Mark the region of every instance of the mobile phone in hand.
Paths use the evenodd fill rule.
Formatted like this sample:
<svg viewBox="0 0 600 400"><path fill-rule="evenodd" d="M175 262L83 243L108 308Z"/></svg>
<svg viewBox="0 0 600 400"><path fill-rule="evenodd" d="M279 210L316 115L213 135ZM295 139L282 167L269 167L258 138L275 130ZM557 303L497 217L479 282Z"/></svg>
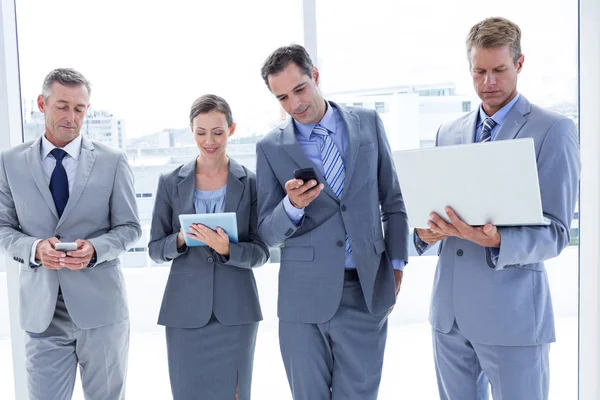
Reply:
<svg viewBox="0 0 600 400"><path fill-rule="evenodd" d="M304 184L305 183L311 180L311 179L316 181L317 185L319 184L319 179L318 181L317 175L314 169L312 168L306 168L302 169L298 169L294 171L294 178L297 179L303 180Z"/></svg>
<svg viewBox="0 0 600 400"><path fill-rule="evenodd" d="M63 252L69 251L73 251L77 250L77 243L75 242L60 242L55 244L54 248L58 251L65 251Z"/></svg>

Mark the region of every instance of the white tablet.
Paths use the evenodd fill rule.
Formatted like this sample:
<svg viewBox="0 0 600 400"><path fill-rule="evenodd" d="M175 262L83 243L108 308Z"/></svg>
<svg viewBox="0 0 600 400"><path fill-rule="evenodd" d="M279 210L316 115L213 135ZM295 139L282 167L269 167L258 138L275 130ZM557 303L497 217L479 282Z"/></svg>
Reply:
<svg viewBox="0 0 600 400"><path fill-rule="evenodd" d="M201 224L215 231L217 227L221 227L226 232L229 237L230 242L234 243L238 243L238 233L236 216L236 212L228 212L226 213L200 214L183 214L179 215L180 224L183 229L185 241L186 245L190 247L197 246L205 246L206 244L198 240L188 237L187 235L190 231L189 227L193 224Z"/></svg>

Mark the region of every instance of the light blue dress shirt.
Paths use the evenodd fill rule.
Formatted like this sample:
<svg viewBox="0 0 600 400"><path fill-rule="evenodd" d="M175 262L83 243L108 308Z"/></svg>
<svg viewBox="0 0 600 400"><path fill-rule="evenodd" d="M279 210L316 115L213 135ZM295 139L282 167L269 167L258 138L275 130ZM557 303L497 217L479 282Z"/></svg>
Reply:
<svg viewBox="0 0 600 400"><path fill-rule="evenodd" d="M194 194L194 200L195 212L198 214L203 214L220 213L224 212L225 197L227 185L226 185L221 188L214 190L206 191L195 189Z"/></svg>
<svg viewBox="0 0 600 400"><path fill-rule="evenodd" d="M491 135L490 141L494 140L498 131L505 121L508 114L514 105L518 100L520 96L518 92L517 95L508 103L499 110L491 117L496 123L496 124L492 130ZM484 120L489 117L485 112L482 105L480 105L479 110L479 115L477 124L476 137L476 142L479 142L481 135Z"/></svg>
<svg viewBox="0 0 600 400"><path fill-rule="evenodd" d="M339 112L327 102L327 110L319 124L327 129L330 133L329 135L340 153L340 154L345 165L348 145L348 136L344 122ZM324 176L324 171L320 148L320 144L321 140L311 133L316 124L302 124L293 119L295 125L296 139L300 145L308 159L313 163L316 169ZM300 209L294 207L291 203L287 194L283 201L284 208L290 220L297 225L304 215L304 208ZM345 261L345 266L348 270L356 267L352 253L346 252ZM391 260L395 270L403 270L405 265L405 260Z"/></svg>

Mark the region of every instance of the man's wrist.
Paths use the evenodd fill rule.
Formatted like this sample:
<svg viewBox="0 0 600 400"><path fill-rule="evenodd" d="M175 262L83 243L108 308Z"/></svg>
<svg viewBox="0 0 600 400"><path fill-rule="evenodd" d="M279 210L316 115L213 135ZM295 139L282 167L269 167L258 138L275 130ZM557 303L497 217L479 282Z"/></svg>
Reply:
<svg viewBox="0 0 600 400"><path fill-rule="evenodd" d="M291 198L288 195L288 199L289 199L291 205L295 208L299 210L301 210L304 208L297 205L297 204L293 202Z"/></svg>
<svg viewBox="0 0 600 400"><path fill-rule="evenodd" d="M43 239L39 239L34 242L34 243L32 251L33 253L33 257L29 260L33 262L33 264L40 265L41 263L41 255L39 249L44 240Z"/></svg>
<svg viewBox="0 0 600 400"><path fill-rule="evenodd" d="M94 251L87 266L88 268L94 266L96 264L97 260L97 257L95 249Z"/></svg>
<svg viewBox="0 0 600 400"><path fill-rule="evenodd" d="M496 236L494 243L491 247L499 249L501 245L501 236L497 231Z"/></svg>

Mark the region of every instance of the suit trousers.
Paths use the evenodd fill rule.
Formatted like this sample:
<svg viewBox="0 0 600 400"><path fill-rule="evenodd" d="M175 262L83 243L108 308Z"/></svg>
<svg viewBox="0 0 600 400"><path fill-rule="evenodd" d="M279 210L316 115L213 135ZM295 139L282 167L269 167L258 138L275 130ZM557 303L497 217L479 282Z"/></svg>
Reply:
<svg viewBox="0 0 600 400"><path fill-rule="evenodd" d="M433 329L433 343L435 364L440 400L485 400L489 398L488 379L491 386L493 400L547 400L549 388L549 344L545 344L533 346L501 346L472 343L462 335L456 321L448 334Z"/></svg>
<svg viewBox="0 0 600 400"><path fill-rule="evenodd" d="M381 377L387 332L388 311L380 315L371 315L367 309L359 281L355 280L345 280L341 302L338 310L329 321L317 324L297 323L281 320L279 324L280 348L290 386L294 400L376 400Z"/></svg>
<svg viewBox="0 0 600 400"><path fill-rule="evenodd" d="M78 328L72 321L66 308L62 294L59 294L54 315L49 327L42 333L26 332L26 363L30 400L71 400L76 377L77 364L79 364L84 395L86 400L116 400L125 398L125 384L128 356L130 326L128 319L109 325L85 330Z"/></svg>

